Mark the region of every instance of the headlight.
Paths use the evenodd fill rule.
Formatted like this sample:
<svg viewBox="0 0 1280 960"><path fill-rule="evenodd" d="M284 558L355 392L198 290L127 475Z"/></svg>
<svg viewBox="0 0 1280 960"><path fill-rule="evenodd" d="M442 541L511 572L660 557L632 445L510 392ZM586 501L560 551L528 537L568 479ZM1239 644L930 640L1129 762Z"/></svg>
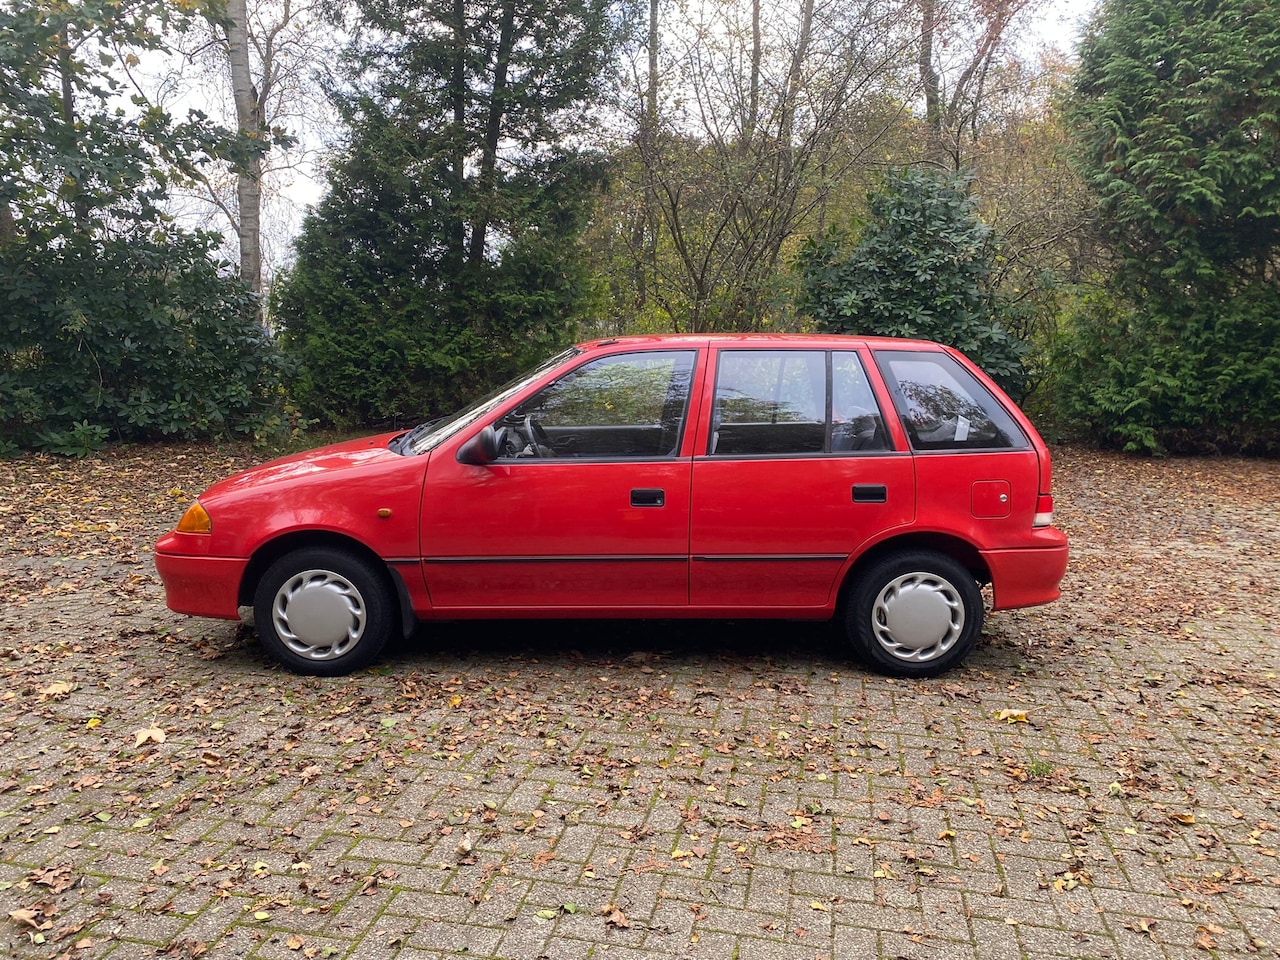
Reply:
<svg viewBox="0 0 1280 960"><path fill-rule="evenodd" d="M178 532L205 534L211 533L212 524L210 516L200 503L196 500L187 510L179 522L176 528Z"/></svg>

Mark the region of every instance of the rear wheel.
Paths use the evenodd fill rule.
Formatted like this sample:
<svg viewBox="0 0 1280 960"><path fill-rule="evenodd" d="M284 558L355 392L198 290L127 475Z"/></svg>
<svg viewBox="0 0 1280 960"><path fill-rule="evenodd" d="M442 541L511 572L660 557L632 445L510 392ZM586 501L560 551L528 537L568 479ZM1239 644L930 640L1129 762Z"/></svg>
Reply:
<svg viewBox="0 0 1280 960"><path fill-rule="evenodd" d="M350 552L329 548L306 548L282 556L267 569L256 588L254 606L255 622L262 645L278 662L296 673L325 676L344 675L372 663L384 648L396 621L395 594L383 571L366 559Z"/></svg>
<svg viewBox="0 0 1280 960"><path fill-rule="evenodd" d="M910 550L887 555L863 572L849 593L845 613L846 632L853 645L881 671L899 676L926 677L939 675L963 661L981 633L984 613L982 598L977 582L965 567L944 554L925 550Z"/></svg>

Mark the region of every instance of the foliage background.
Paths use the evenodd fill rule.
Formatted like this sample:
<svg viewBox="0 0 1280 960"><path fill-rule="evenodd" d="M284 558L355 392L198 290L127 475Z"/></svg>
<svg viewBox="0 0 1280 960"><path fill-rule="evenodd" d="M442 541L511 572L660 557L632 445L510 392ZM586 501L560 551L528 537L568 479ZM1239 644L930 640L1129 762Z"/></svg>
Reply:
<svg viewBox="0 0 1280 960"><path fill-rule="evenodd" d="M85 452L107 440L270 433L311 421L353 426L403 424L444 413L572 338L633 332L827 329L927 336L960 346L1017 396L1049 434L1139 451L1276 453L1280 422L1280 6L1259 0L1100 0L1076 57L1026 42L1044 0L888 0L607 3L603 0L436 0L415 4L252 1L243 15L258 85L248 125L186 109L200 91L156 66L226 42L234 6L203 0L0 0L0 297L0 448ZM257 299L237 280L235 229L220 236L185 226L183 199L202 194L234 227L237 208L227 189L254 169L279 178L294 144L318 139L295 122L327 116L326 188L285 260L269 265L276 287Z"/></svg>

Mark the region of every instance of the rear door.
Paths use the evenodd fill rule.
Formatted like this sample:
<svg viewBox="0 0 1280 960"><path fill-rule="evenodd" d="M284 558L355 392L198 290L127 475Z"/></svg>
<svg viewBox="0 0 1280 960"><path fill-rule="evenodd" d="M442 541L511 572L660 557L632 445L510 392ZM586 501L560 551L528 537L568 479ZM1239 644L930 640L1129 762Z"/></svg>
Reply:
<svg viewBox="0 0 1280 960"><path fill-rule="evenodd" d="M994 394L956 358L940 350L883 349L875 351L875 359L898 409L915 458L919 489L918 524L921 528L953 533L984 549L1018 543L1033 526L1040 491L1039 460L1030 439Z"/></svg>
<svg viewBox="0 0 1280 960"><path fill-rule="evenodd" d="M914 483L911 453L895 449L860 351L790 347L744 348L720 348L712 354L713 384L708 385L710 412L707 430L694 457L691 526L690 604L744 609L825 608L834 600L838 576L850 554L866 540L887 529L909 524L914 516Z"/></svg>

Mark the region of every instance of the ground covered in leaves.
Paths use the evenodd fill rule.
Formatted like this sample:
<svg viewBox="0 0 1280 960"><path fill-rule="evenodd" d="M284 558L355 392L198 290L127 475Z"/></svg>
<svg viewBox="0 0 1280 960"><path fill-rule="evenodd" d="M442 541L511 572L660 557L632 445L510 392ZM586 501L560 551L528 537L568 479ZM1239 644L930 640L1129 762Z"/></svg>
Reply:
<svg viewBox="0 0 1280 960"><path fill-rule="evenodd" d="M248 627L169 614L150 561L150 545L204 485L255 458L249 449L190 446L117 451L85 462L31 457L0 463L0 938L10 957L492 957L923 958L1280 956L1280 630L1280 464L1221 460L1136 460L1069 449L1058 452L1057 511L1075 549L1063 599L1047 608L996 614L965 669L922 683L886 680L851 662L831 629L791 623L434 625L394 650L375 671L332 682L291 676L269 664Z"/></svg>

